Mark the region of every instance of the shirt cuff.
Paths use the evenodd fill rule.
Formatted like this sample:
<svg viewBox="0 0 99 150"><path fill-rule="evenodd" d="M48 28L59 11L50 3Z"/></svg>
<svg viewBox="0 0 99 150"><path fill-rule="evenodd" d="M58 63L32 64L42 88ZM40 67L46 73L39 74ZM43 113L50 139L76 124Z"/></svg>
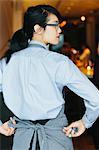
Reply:
<svg viewBox="0 0 99 150"><path fill-rule="evenodd" d="M0 83L0 92L2 92L2 85Z"/></svg>
<svg viewBox="0 0 99 150"><path fill-rule="evenodd" d="M86 113L82 118L82 120L86 128L90 128L96 120L98 117L99 116L92 118L94 117L91 118L90 119Z"/></svg>
<svg viewBox="0 0 99 150"><path fill-rule="evenodd" d="M99 116L99 108L95 109L92 110L91 108L87 108L83 117L82 116L82 120L86 128L90 128L97 119Z"/></svg>
<svg viewBox="0 0 99 150"><path fill-rule="evenodd" d="M0 119L0 125L2 125L2 121Z"/></svg>

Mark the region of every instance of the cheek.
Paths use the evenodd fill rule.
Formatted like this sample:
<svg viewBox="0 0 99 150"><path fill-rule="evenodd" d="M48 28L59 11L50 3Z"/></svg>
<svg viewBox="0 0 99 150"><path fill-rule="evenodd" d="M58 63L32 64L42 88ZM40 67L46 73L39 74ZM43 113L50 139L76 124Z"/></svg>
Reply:
<svg viewBox="0 0 99 150"><path fill-rule="evenodd" d="M49 30L46 35L46 39L48 40L48 43L52 44L56 44L56 39L57 41L56 36L56 32L52 30Z"/></svg>

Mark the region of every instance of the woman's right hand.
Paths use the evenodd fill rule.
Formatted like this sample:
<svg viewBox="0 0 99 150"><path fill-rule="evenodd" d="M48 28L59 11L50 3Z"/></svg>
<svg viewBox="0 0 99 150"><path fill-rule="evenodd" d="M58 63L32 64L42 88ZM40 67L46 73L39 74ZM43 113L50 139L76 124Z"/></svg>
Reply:
<svg viewBox="0 0 99 150"><path fill-rule="evenodd" d="M14 134L14 130L16 129L13 128L8 126L8 121L6 122L1 125L0 126L0 133L6 136L12 136L10 135ZM15 124L16 124L14 120L12 120L14 125ZM12 119L11 117L10 119Z"/></svg>

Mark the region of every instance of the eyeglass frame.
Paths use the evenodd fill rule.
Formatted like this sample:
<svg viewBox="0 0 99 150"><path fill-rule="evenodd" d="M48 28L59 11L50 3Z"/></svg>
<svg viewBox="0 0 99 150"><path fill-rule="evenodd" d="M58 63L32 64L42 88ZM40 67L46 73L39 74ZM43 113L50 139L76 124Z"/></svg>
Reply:
<svg viewBox="0 0 99 150"><path fill-rule="evenodd" d="M49 24L51 23L46 23L46 27L47 26L57 27L60 28L60 24L59 23L55 23ZM58 29L57 28L57 30L58 30Z"/></svg>

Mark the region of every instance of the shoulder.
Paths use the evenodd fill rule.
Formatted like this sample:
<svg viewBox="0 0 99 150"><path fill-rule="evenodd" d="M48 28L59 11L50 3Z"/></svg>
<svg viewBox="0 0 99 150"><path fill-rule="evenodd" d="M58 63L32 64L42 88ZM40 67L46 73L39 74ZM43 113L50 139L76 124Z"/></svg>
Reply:
<svg viewBox="0 0 99 150"><path fill-rule="evenodd" d="M27 49L24 49L15 53L12 54L14 55L12 55L9 63L7 64L15 63L20 64L26 62L24 61L29 61L29 60L32 56L32 54L30 48L25 48Z"/></svg>
<svg viewBox="0 0 99 150"><path fill-rule="evenodd" d="M6 65L6 58L4 58L0 60L0 70L2 70L3 72L3 70Z"/></svg>
<svg viewBox="0 0 99 150"><path fill-rule="evenodd" d="M31 48L24 48L26 49L22 49L21 51L16 52L11 56L14 57L28 57L32 55L30 54Z"/></svg>
<svg viewBox="0 0 99 150"><path fill-rule="evenodd" d="M49 52L46 58L47 60L52 61L55 63L58 63L65 62L65 63L71 60L68 58L69 57L62 54L55 52L51 52L53 51Z"/></svg>

